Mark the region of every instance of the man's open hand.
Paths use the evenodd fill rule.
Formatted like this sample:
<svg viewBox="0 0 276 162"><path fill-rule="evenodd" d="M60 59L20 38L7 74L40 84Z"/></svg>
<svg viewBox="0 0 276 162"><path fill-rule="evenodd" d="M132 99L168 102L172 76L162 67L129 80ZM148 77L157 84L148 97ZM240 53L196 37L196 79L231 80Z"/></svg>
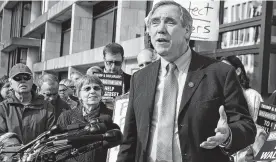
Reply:
<svg viewBox="0 0 276 162"><path fill-rule="evenodd" d="M216 130L215 128L216 135L211 137L207 138L207 140L201 143L200 146L201 147L207 149L212 149L220 145L224 142L226 141L230 134L229 127L227 122L227 118L226 114L224 110L224 106L220 106L219 110L220 118L217 125Z"/></svg>

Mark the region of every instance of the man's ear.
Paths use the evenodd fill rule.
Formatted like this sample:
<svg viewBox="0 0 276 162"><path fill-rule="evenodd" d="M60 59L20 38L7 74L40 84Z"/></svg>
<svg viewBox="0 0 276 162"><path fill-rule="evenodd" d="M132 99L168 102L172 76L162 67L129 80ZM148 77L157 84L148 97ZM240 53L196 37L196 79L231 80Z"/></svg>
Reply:
<svg viewBox="0 0 276 162"><path fill-rule="evenodd" d="M192 26L191 25L187 25L184 29L185 31L185 35L184 35L187 40L190 40L190 38L192 31Z"/></svg>
<svg viewBox="0 0 276 162"><path fill-rule="evenodd" d="M236 70L236 74L239 76L241 73L241 68L237 68Z"/></svg>

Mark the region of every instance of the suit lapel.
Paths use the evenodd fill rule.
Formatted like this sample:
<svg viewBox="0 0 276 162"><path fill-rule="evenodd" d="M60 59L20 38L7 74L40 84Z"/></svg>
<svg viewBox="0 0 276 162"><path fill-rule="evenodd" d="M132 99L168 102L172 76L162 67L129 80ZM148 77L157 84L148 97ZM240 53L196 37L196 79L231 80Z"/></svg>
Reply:
<svg viewBox="0 0 276 162"><path fill-rule="evenodd" d="M154 108L155 96L157 83L160 65L160 60L156 61L146 69L145 73L142 74L143 81L142 82L144 83L141 89L144 92L140 92L146 95L143 95L143 99L140 101L148 101L140 104L144 106L142 108L144 109L143 118L144 122L142 123L147 124L143 126L146 127L148 127L148 132L147 132L145 141L148 141L149 134L150 128L151 122ZM143 145L145 146L144 148L145 150L147 145Z"/></svg>
<svg viewBox="0 0 276 162"><path fill-rule="evenodd" d="M187 76L183 92L180 107L179 113L178 115L182 112L185 106L188 102L194 93L201 81L205 75L205 73L201 69L205 64L203 59L201 59L200 55L196 54L193 50L192 52L192 56L190 65Z"/></svg>
<svg viewBox="0 0 276 162"><path fill-rule="evenodd" d="M154 62L154 65L152 66L152 70L148 70L151 71L147 74L150 74L144 79L148 80L145 82L149 84L145 84L147 85L146 89L143 90L146 90L148 92L147 97L148 101L151 101L148 103L149 105L150 103L148 111L149 109L150 121L151 121L152 114L153 112L155 97L157 83L159 71L160 66L161 62L159 59L158 61Z"/></svg>

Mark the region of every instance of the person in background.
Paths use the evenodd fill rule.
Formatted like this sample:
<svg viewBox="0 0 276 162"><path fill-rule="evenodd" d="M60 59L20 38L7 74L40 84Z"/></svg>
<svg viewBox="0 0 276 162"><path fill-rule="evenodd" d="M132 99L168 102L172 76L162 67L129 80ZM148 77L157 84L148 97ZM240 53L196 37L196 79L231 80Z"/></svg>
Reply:
<svg viewBox="0 0 276 162"><path fill-rule="evenodd" d="M102 69L98 66L95 66L91 67L87 70L86 75L94 75L94 73L103 73L103 69Z"/></svg>
<svg viewBox="0 0 276 162"><path fill-rule="evenodd" d="M104 93L104 85L98 77L94 75L90 76L88 75L84 75L77 81L76 86L76 91L80 101L80 105L75 109L63 112L60 116L57 123L62 127L67 127L68 125L80 123L79 124L90 122L90 120L99 117L103 115L107 115L112 116L112 110L107 109L105 105L101 101L102 97ZM77 157L74 159L70 159L65 162L76 162L74 161L83 162L105 162L107 154L107 149L95 149Z"/></svg>
<svg viewBox="0 0 276 162"><path fill-rule="evenodd" d="M122 70L122 66L124 59L124 50L122 46L120 44L116 43L111 43L109 44L108 44L104 47L103 52L104 66L105 64L104 72L107 73L121 74L123 78L123 93L127 93L128 92L130 87L130 83L131 75L130 75L126 73Z"/></svg>
<svg viewBox="0 0 276 162"><path fill-rule="evenodd" d="M250 87L250 81L246 74L246 72L244 66L238 57L234 56L229 56L227 57L222 57L221 60L223 62L234 67L240 83L242 87L243 91L243 93L247 102L249 108L249 112L253 119L257 128L257 133L255 138L255 142L251 145L237 152L233 157L233 161L238 162L243 162L252 161L259 151L263 145L266 139L267 135L267 134L263 128L262 130L262 127L256 123L257 120L260 103L263 102L262 96L255 90Z"/></svg>
<svg viewBox="0 0 276 162"><path fill-rule="evenodd" d="M154 54L154 50L150 48L145 48L147 49L144 49L141 51L140 52L137 56L137 60L139 68L141 69L145 67L150 64L156 59Z"/></svg>
<svg viewBox="0 0 276 162"><path fill-rule="evenodd" d="M73 81L69 79L64 79L59 82L59 94L61 98L62 99L69 104L71 108L75 108L79 103L78 97L74 96L75 91L76 89L75 85Z"/></svg>
<svg viewBox="0 0 276 162"><path fill-rule="evenodd" d="M231 154L253 143L256 132L256 128L248 110L247 104L240 85L233 68L223 63L208 57L200 55L191 49L189 46L190 37L193 30L193 20L189 12L182 6L174 1L162 0L155 4L149 14L146 25L154 48L161 58L144 68L134 73L132 77L129 95L129 101L125 121L123 141L118 155L117 162L169 162L228 162Z"/></svg>
<svg viewBox="0 0 276 162"><path fill-rule="evenodd" d="M36 138L40 134L48 130L55 124L54 107L47 101L45 101L43 97L38 95L31 90L33 84L33 80L32 71L25 65L21 63L14 65L11 69L9 75L9 79L10 85L14 92L12 96L0 103L0 134L8 132L13 132L17 134L22 142L25 144Z"/></svg>
<svg viewBox="0 0 276 162"><path fill-rule="evenodd" d="M5 74L4 76L0 78L0 102L2 102L4 100L10 95L11 91L10 84L8 80L8 78Z"/></svg>
<svg viewBox="0 0 276 162"><path fill-rule="evenodd" d="M63 111L70 110L70 106L66 102L61 99L58 93L59 89L59 83L57 77L52 74L44 74L38 78L38 90L40 95L44 96L44 99L48 101L53 105L55 109L54 108L55 119L57 120L59 116Z"/></svg>
<svg viewBox="0 0 276 162"><path fill-rule="evenodd" d="M83 74L79 73L81 72L75 71L70 74L70 78L74 83L74 85L77 81Z"/></svg>

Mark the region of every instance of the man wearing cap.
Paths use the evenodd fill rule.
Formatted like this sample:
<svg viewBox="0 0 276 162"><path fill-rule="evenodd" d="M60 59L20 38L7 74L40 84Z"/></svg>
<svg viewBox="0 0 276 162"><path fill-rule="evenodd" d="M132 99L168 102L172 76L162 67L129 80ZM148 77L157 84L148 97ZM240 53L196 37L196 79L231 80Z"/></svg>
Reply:
<svg viewBox="0 0 276 162"><path fill-rule="evenodd" d="M246 147L254 142L256 133L256 127L249 113L247 104L244 95L233 68L216 60L198 54L189 47L190 36L193 30L193 20L189 12L179 4L173 1L164 0L155 4L149 15L147 26L152 43L160 59L133 74L130 87L128 107L125 120L124 135L117 162L228 162L231 154L241 149Z"/></svg>
<svg viewBox="0 0 276 162"><path fill-rule="evenodd" d="M31 90L33 83L33 79L32 72L25 64L20 63L15 65L14 65L10 71L9 78L10 86L14 91L14 95L0 103L0 134L8 132L13 132L17 134L24 144L25 144L36 138L37 136L51 128L54 125L55 119L53 111L54 109L52 105L48 101L44 101L43 96L40 96Z"/></svg>

